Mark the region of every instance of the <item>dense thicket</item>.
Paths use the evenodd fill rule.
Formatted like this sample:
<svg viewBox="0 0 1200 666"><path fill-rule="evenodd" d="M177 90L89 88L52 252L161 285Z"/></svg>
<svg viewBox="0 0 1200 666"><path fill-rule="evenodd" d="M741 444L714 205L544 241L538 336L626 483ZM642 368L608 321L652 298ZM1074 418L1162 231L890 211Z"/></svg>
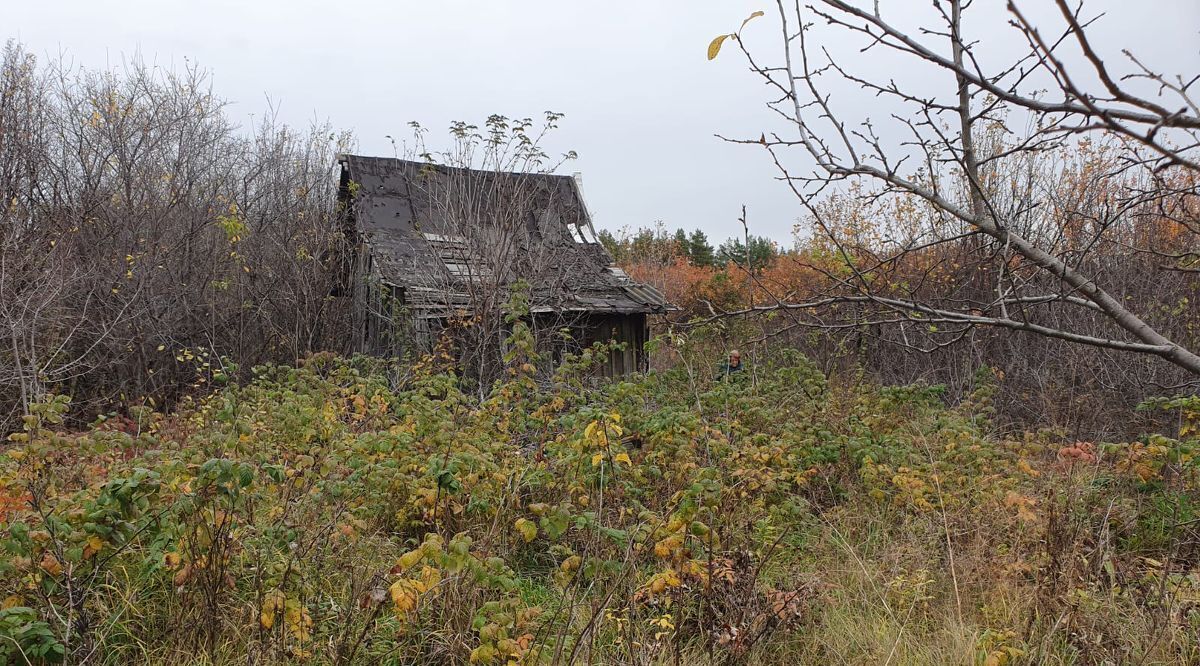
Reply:
<svg viewBox="0 0 1200 666"><path fill-rule="evenodd" d="M1120 444L1073 442L1048 433L998 438L990 421L995 379L980 372L969 398L950 408L936 386L882 387L868 381L832 381L797 352L782 349L729 378L715 379L709 362L721 341L701 334L675 338L661 351L676 360L673 369L594 387L587 371L605 352L594 348L564 365L549 383L536 381L533 337L517 325L508 378L481 401L436 357L382 371L378 361L317 355L297 366L257 367L246 386L224 388L171 414L142 409L83 431L60 431L65 399L37 404L0 466L0 661L186 664L455 664L1196 663L1200 592L1196 454L1200 410L1196 400L1159 404L1181 419L1171 433Z"/></svg>
<svg viewBox="0 0 1200 666"><path fill-rule="evenodd" d="M853 140L875 141L834 121L848 153L808 134L813 103L833 119L805 58L755 70L781 87L818 175L782 179L815 183L818 197L797 192L806 228L789 251L751 234L743 209L741 236L714 248L703 233L653 229L604 240L634 276L662 288L681 309L651 344L653 371L608 379L598 373L612 347L599 342L551 367L528 323L528 295L500 272L472 296L474 329L420 357L387 360L311 352L347 345L344 227L335 203L334 155L348 139L320 126L300 133L266 119L247 133L235 126L199 71L168 74L134 63L116 74L42 65L11 44L0 62L0 434L0 661L7 663L449 663L453 664L1032 663L1200 663L1200 397L1144 398L1194 390L1200 340L1200 203L1195 141L1175 150L1151 133L1130 143L1116 135L1153 125L1200 132L1200 118L1121 95L1115 112L1091 110L1100 99L1070 91L1064 117L1015 135L988 97L1012 70L979 82L963 67L959 1L949 0L946 20L954 61L922 55L958 76L957 106L912 97L929 115L911 128L940 135L912 145L927 158L909 181L883 151L862 161ZM545 169L530 122L491 116L484 129L456 122L448 152L415 148L423 159L502 170ZM898 44L877 10L846 26ZM779 4L785 45L806 43L802 29ZM495 244L485 263L512 269L517 246ZM528 224L520 203L496 211L502 229ZM766 134L747 143L776 152L798 143ZM460 205L455 223L477 224L476 197ZM734 346L744 351L741 370L715 367ZM485 381L463 354L499 362ZM933 118L952 112L963 117L957 137ZM816 102L802 104L795 82L807 81ZM829 11L855 12L841 0L823 0ZM1129 115L1129 99L1154 113Z"/></svg>
<svg viewBox="0 0 1200 666"><path fill-rule="evenodd" d="M196 380L197 365L219 379L231 371L230 365L295 359L314 349L336 347L345 340L344 315L334 284L342 240L335 211L334 155L344 138L321 126L298 131L264 117L249 132L237 128L203 72L190 68L176 74L133 61L116 71L90 71L53 63L40 65L20 45L8 44L0 68L0 430L5 431L49 390L71 394L82 413L94 405L108 410L144 396L171 397Z"/></svg>
<svg viewBox="0 0 1200 666"><path fill-rule="evenodd" d="M1005 377L996 401L1004 422L1019 428L1059 428L1076 437L1128 436L1149 425L1130 421L1126 412L1146 397L1195 391L1198 378L1159 357L1092 344L1130 339L1100 308L1027 259L1012 255L1002 242L978 234L928 205L857 185L809 204L811 211L798 218L790 249L753 250L748 271L743 244L730 238L712 261L696 261L691 237L681 231L670 235L661 223L605 239L630 274L661 289L682 310L671 317L677 330L700 323L721 325L728 345L753 350L780 346L801 349L828 369L861 367L881 382L904 383L920 380L947 384L953 397L965 394L978 367L989 366ZM1005 203L1015 231L1089 274L1153 328L1189 350L1200 345L1200 202L1195 173L1179 169L1156 172L1130 167L1128 153L1119 143L1082 142L1057 155L1028 155L1018 164L989 167L986 184L989 200ZM999 129L979 135L977 144L990 155L1006 155L1014 146ZM1000 317L1029 327L1023 331L993 325ZM751 247L770 244L751 235Z"/></svg>
<svg viewBox="0 0 1200 666"><path fill-rule="evenodd" d="M995 315L996 286L1002 271L1024 272L1055 299L1059 291L1052 275L1037 276L1019 261L995 263L996 247L971 238L910 252L894 262L879 260L896 244L887 237L886 226L920 225L922 211L851 196L830 199L822 206L825 224L836 224L850 262L823 236L798 237L795 246L747 272L740 261L704 266L691 261L687 250L667 235L646 229L617 241L627 272L660 288L681 311L672 316L676 328L698 320L719 326L728 345L753 353L775 347L800 348L828 369L861 367L885 384L921 380L946 384L952 396L964 396L978 367L989 366L1004 377L996 400L1002 421L1014 426L1060 428L1077 437L1129 435L1148 424L1131 422L1127 410L1147 397L1188 391L1196 379L1159 358L1052 339L1036 334L892 313L874 304L827 300L850 279L855 268L868 271L873 294ZM1096 273L1158 330L1187 346L1200 347L1200 273L1178 270L1163 261L1163 254L1187 255L1195 251L1195 237L1184 224L1200 214L1200 202L1192 195L1190 207L1166 212L1148 204L1111 215L1118 187L1106 175L1103 152L1083 152L1071 168L1048 165L1030 186L1050 215L1036 223L1048 241ZM1100 337L1119 337L1111 322L1090 307L1072 301L1035 310L1012 304L1012 312L1030 322ZM1102 240L1093 236L1097 217L1108 216ZM780 303L801 304L794 309L780 308Z"/></svg>
<svg viewBox="0 0 1200 666"><path fill-rule="evenodd" d="M960 385L983 362L1006 370L1006 411L1027 424L1048 422L1087 431L1121 426L1118 414L1142 392L1194 391L1200 378L1195 306L1200 270L1200 111L1193 89L1199 79L1178 59L1155 68L1137 54L1093 35L1094 7L1057 0L1035 21L1019 3L1007 3L1005 16L990 15L975 2L945 0L911 11L866 2L821 0L783 4L751 14L734 33L716 36L709 45L708 58L737 49L765 88L763 103L783 125L728 140L760 152L795 196L807 242L793 262L806 277L773 285L754 280L755 296L712 318L768 312L774 319L761 334L855 356L888 380L924 375ZM829 334L804 336L805 329Z"/></svg>
<svg viewBox="0 0 1200 666"><path fill-rule="evenodd" d="M0 75L0 432L48 393L70 394L77 415L120 410L145 398L171 399L198 382L225 379L233 369L270 361L290 362L320 348L346 351L349 323L342 266L344 237L335 205L334 155L349 139L321 126L298 132L266 118L247 132L234 124L200 70L168 73L134 63L110 73L39 64L18 46L6 47ZM1082 437L1138 432L1126 411L1145 397L1195 390L1196 378L1156 356L1119 351L1131 337L1078 291L942 209L859 183L804 200L797 244L786 250L744 230L715 247L700 230L640 229L619 239L604 233L601 239L634 276L660 287L681 309L674 324L702 319L721 328L729 347L796 347L829 369L861 366L881 382L904 383L919 379L946 384L952 398L965 394L977 369L985 364L1004 376L997 402L1005 422L1026 427L1056 427ZM1003 124L979 125L972 146L982 163L977 190L1010 229L1094 280L1150 327L1186 350L1200 347L1199 201L1194 169L1135 160L1129 146L1105 134L1031 153ZM480 166L467 147L479 145L472 125L451 130L457 147L433 157L446 163ZM1054 331L1115 345L1090 345L992 326L1000 319L1017 326ZM955 173L922 176L964 202L970 192ZM479 337L498 341L501 316L492 327L477 325Z"/></svg>

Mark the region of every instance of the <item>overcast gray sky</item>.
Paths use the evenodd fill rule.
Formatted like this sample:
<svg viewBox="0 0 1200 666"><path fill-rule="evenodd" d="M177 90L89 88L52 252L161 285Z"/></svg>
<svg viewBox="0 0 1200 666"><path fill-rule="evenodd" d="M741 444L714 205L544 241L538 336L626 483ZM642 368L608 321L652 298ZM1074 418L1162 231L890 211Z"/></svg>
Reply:
<svg viewBox="0 0 1200 666"><path fill-rule="evenodd" d="M481 122L491 113L537 117L546 109L567 114L548 147L556 151L577 150L580 158L563 170L583 172L587 199L599 226L615 231L662 221L670 227L702 228L715 242L740 232L736 219L743 203L748 207L752 231L787 243L800 209L761 150L724 144L714 134L755 137L775 123L763 107L767 93L734 50L709 63L704 52L712 36L733 30L755 9L770 9L766 0L600 2L576 0L368 0L343 4L305 0L0 0L0 38L15 38L40 57L63 55L88 67L115 67L131 55L170 68L192 61L212 71L217 94L233 103L231 114L246 125L273 100L282 119L295 125L320 120L354 132L362 154L393 154L386 135L407 136L406 122L415 120L430 128L430 143L437 143L452 119ZM1089 0L1089 13L1106 12L1093 33L1114 62L1123 46L1172 73L1200 74L1200 0ZM995 56L1019 45L1005 34L1003 0L978 0L970 35L994 42ZM746 29L747 44L773 50L778 40L777 28L762 18ZM904 63L872 56L858 59L861 72L904 77ZM883 0L882 7L900 18L928 10L930 0ZM1047 0L1018 0L1022 9L1050 19ZM835 89L858 112L871 112L870 101Z"/></svg>

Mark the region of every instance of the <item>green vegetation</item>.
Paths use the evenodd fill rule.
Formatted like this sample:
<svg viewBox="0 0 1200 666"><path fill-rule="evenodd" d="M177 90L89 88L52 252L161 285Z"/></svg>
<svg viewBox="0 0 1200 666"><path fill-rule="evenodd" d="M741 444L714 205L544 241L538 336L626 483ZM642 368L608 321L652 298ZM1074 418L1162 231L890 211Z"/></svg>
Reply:
<svg viewBox="0 0 1200 666"><path fill-rule="evenodd" d="M1192 661L1199 658L1200 580L1192 572L1197 556L1194 452L1200 413L1193 399L1146 405L1180 413L1178 438L1156 435L1122 445L1068 444L1052 432L1000 438L988 425L996 377L982 370L970 399L948 407L938 386L885 387L827 377L795 351L761 359L734 381L712 381L710 344L702 333L663 341L657 353L675 358L672 370L600 384L588 370L607 351L597 346L562 366L550 381L538 380L529 335L518 322L510 345L508 378L481 402L465 395L440 356L408 366L316 354L296 367L260 366L244 386L228 386L166 415L147 407L76 433L57 430L68 401L59 397L36 405L3 460L0 653L7 662L190 663L368 663L1068 663Z"/></svg>

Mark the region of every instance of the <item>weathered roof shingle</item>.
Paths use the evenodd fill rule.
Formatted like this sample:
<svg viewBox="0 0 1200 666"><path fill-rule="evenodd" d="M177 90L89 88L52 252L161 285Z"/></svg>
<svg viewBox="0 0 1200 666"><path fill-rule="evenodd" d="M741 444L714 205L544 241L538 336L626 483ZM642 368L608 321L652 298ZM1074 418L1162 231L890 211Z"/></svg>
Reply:
<svg viewBox="0 0 1200 666"><path fill-rule="evenodd" d="M403 289L410 307L440 310L469 303L470 283L496 280L503 283L522 278L530 283L533 312L586 311L625 313L662 313L671 308L660 292L647 285L636 283L622 272L597 240L575 180L569 176L472 170L397 159L346 155L341 158L344 183L352 183L354 221L381 279Z"/></svg>

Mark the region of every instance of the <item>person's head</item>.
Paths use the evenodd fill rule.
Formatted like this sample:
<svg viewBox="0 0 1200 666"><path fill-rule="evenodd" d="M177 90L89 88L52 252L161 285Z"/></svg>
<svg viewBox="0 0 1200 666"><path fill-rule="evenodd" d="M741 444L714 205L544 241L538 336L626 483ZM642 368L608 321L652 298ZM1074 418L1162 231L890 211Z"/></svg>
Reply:
<svg viewBox="0 0 1200 666"><path fill-rule="evenodd" d="M741 365L741 356L739 350L732 350L729 354L729 365L735 367Z"/></svg>

